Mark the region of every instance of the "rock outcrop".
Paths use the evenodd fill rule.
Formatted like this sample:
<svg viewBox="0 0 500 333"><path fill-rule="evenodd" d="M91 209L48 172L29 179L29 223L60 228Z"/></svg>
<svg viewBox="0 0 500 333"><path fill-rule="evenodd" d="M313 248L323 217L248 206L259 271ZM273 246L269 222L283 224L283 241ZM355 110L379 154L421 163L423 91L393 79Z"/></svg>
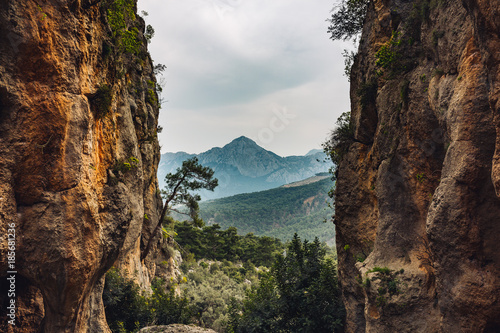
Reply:
<svg viewBox="0 0 500 333"><path fill-rule="evenodd" d="M375 0L370 3L360 42L359 52L352 68L351 79L351 107L355 138L339 167L335 208L339 272L347 314L346 332L499 332L500 325L500 188L500 2L483 0Z"/></svg>
<svg viewBox="0 0 500 333"><path fill-rule="evenodd" d="M105 273L113 264L127 270L145 287L155 274L154 253L144 261L139 261L139 254L152 229L152 222L157 221L161 204L156 175L160 155L157 137L158 100L152 62L147 52L144 21L136 15L136 0L110 1L80 0L43 2L32 0L20 1L0 0L0 153L1 285L8 290L7 271L15 271L15 297L11 297L3 290L0 296L3 305L15 300L15 326L8 324L6 306L2 307L0 331L8 332L108 332L101 298ZM6 254L15 250L15 260ZM16 231L10 244L7 235L13 235Z"/></svg>

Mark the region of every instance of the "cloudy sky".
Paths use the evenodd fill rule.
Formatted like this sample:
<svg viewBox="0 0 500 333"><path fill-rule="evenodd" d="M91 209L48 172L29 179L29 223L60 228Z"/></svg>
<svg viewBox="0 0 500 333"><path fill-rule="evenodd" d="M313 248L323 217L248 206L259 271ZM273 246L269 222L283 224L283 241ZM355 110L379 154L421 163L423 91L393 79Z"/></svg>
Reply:
<svg viewBox="0 0 500 333"><path fill-rule="evenodd" d="M139 0L138 9L149 13L145 20L154 27L156 33L149 48L155 64L162 63L168 67L159 79L165 81L162 96L164 102L160 111L160 125L164 127L160 137L162 153L182 151L197 153L221 146L242 135L249 137L265 148L283 156L306 154L311 149L320 148L339 115L349 110L348 83L343 71L342 50L350 45L329 40L326 20L336 0Z"/></svg>

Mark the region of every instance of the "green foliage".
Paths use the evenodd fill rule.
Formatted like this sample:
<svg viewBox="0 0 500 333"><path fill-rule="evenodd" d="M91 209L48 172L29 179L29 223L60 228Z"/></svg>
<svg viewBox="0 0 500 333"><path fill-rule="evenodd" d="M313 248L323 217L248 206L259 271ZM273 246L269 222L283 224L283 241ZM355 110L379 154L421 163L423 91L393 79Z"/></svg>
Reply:
<svg viewBox="0 0 500 333"><path fill-rule="evenodd" d="M130 159L124 160L117 160L113 168L113 172L118 176L121 173L125 173L129 171L138 167L140 161L136 158L132 156L128 158Z"/></svg>
<svg viewBox="0 0 500 333"><path fill-rule="evenodd" d="M92 95L89 99L92 108L97 118L103 118L111 111L111 107L113 96L111 87L106 84L101 84L96 93Z"/></svg>
<svg viewBox="0 0 500 333"><path fill-rule="evenodd" d="M356 57L357 53L356 53L352 51L349 52L348 50L344 49L342 53L344 60L344 74L348 79L349 83L350 81L350 79L352 67Z"/></svg>
<svg viewBox="0 0 500 333"><path fill-rule="evenodd" d="M176 173L170 173L165 177L166 189L162 191L162 195L170 209L177 206L182 205L186 206L189 210L189 214L195 225L202 226L203 222L199 217L199 207L198 203L201 199L200 195L195 195L190 192L205 189L212 191L218 184L218 180L213 178L214 172L211 168L202 166L196 157L194 157L183 162L182 167L178 168Z"/></svg>
<svg viewBox="0 0 500 333"><path fill-rule="evenodd" d="M155 91L152 89L148 89L147 92L146 98L146 102L153 106L156 106L158 102L158 100Z"/></svg>
<svg viewBox="0 0 500 333"><path fill-rule="evenodd" d="M369 3L369 0L342 0L340 4L334 7L333 12L330 19L326 20L331 23L328 28L328 32L330 35L330 39L335 40L346 40L356 36L361 32Z"/></svg>
<svg viewBox="0 0 500 333"><path fill-rule="evenodd" d="M242 265L229 262L212 262L208 263L203 261L196 265L191 265L187 273L188 282L183 285L184 292L183 295L189 300L189 304L193 312L193 322L197 325L211 328L219 332L223 331L228 318L229 307L233 298L240 300L244 298L245 292L249 287L249 283L244 281L253 281L255 284L257 280L257 272L254 270L241 273ZM234 278L235 274L239 275L238 279Z"/></svg>
<svg viewBox="0 0 500 333"><path fill-rule="evenodd" d="M347 152L350 146L354 141L354 127L351 120L351 112L344 112L336 121L337 126L331 133L330 137L323 145L324 151L331 159L334 164L334 166L331 171L334 180L337 176L337 170L338 166Z"/></svg>
<svg viewBox="0 0 500 333"><path fill-rule="evenodd" d="M327 178L310 184L292 187L282 187L254 193L243 194L200 203L200 216L206 221L220 224L223 229L232 226L236 226L240 234L254 233L256 235L265 235L278 238L284 241L291 239L296 231L302 238L313 238L317 236L323 241L333 241L334 231L329 223L323 223L324 219L329 219L331 213L324 202L328 199L328 191L331 186L331 181Z"/></svg>
<svg viewBox="0 0 500 333"><path fill-rule="evenodd" d="M151 296L146 296L140 292L139 287L132 281L123 277L115 268L107 272L103 296L103 301L105 308L107 322L113 332L127 333L128 332L136 332L139 328L154 324L152 323L166 325L174 323L189 323L192 313L185 298L175 296L174 289L166 290L164 282L160 280L154 280L152 286L152 292Z"/></svg>
<svg viewBox="0 0 500 333"><path fill-rule="evenodd" d="M426 177L425 176L423 173L420 173L416 175L416 178L418 182L423 183Z"/></svg>
<svg viewBox="0 0 500 333"><path fill-rule="evenodd" d="M152 106L156 106L158 104L157 91L160 92L161 92L161 88L157 87L157 85L154 81L148 80L147 83L148 87L146 97L146 102L152 105Z"/></svg>
<svg viewBox="0 0 500 333"><path fill-rule="evenodd" d="M123 31L121 41L121 45L123 49L126 53L129 53L138 55L140 52L142 44L139 39L138 37L139 31L136 27L134 27L129 30L127 30Z"/></svg>
<svg viewBox="0 0 500 333"><path fill-rule="evenodd" d="M359 262L364 262L365 258L366 260L366 255L362 253L358 254L355 257L356 261Z"/></svg>
<svg viewBox="0 0 500 333"><path fill-rule="evenodd" d="M385 274L390 274L391 270L389 268L385 267L379 267L377 266L368 271L368 273L375 272Z"/></svg>
<svg viewBox="0 0 500 333"><path fill-rule="evenodd" d="M149 316L147 313L147 306L144 298L140 293L139 287L133 282L122 277L116 269L111 269L106 275L106 280L102 298L105 307L107 323L113 332L132 332L137 329L136 322L140 324L146 324L149 320Z"/></svg>
<svg viewBox="0 0 500 333"><path fill-rule="evenodd" d="M111 4L107 11L108 22L111 28L112 34L117 46L119 47L121 51L138 55L141 49L142 43L139 37L139 30L134 26L136 18L135 11L135 0L114 0Z"/></svg>
<svg viewBox="0 0 500 333"><path fill-rule="evenodd" d="M134 7L135 5L133 0L114 0L107 12L108 21L112 30L114 38L118 36L127 28L127 21L130 20L135 21L135 12Z"/></svg>
<svg viewBox="0 0 500 333"><path fill-rule="evenodd" d="M175 237L176 242L181 246L184 260L181 266L182 270L187 277L187 283L183 284L183 296L189 300L189 305L192 310L192 321L199 326L209 327L223 333L230 319L228 314L231 310L231 304L235 302L239 304L252 284L257 284L259 279L274 262L278 254L283 251L284 246L279 240L268 237L258 237L251 234L244 236L238 236L235 227L224 231L217 225L200 228L193 226L187 221L174 225L178 233Z"/></svg>
<svg viewBox="0 0 500 333"><path fill-rule="evenodd" d="M404 269L395 272L387 267L375 267L370 270L366 273L377 273L377 275L371 278L371 281L381 280L380 286L377 291L378 295L376 299L376 304L380 307L386 304L388 299L392 296L400 293L399 286L399 281L397 278L398 275L404 273Z"/></svg>
<svg viewBox="0 0 500 333"><path fill-rule="evenodd" d="M188 222L175 224L175 229L177 234L174 239L185 250L193 253L196 259L201 259L239 261L245 262L250 261L253 265L270 267L274 261L276 256L283 250L284 246L282 242L278 239L265 236L259 237L252 234L248 234L244 236L238 236L236 228L231 227L226 230L222 230L218 224L211 226L207 226L201 229L193 226Z"/></svg>
<svg viewBox="0 0 500 333"><path fill-rule="evenodd" d="M148 24L146 27L145 33L144 35L148 43L150 43L152 38L154 37L155 32L154 28L150 25Z"/></svg>
<svg viewBox="0 0 500 333"><path fill-rule="evenodd" d="M176 296L174 287L167 289L165 286L165 281L156 278L152 283L152 287L153 293L148 300L148 308L151 314L153 320L150 322L159 325L167 325L175 323L188 324L192 322L192 318L195 313L195 309L189 304L189 300L184 296Z"/></svg>
<svg viewBox="0 0 500 333"><path fill-rule="evenodd" d="M185 206L189 212L188 214L195 225L202 226L203 222L199 217L199 202L202 198L197 194L191 192L203 189L213 191L218 184L218 179L213 177L214 172L211 168L202 166L196 157L194 157L183 162L182 167L178 168L176 172L167 174L165 178L166 185L165 189L161 191L162 195L165 200L160 218L148 241L144 250L141 255L142 260L149 254L154 237L161 229L163 221L167 216L168 212L180 206Z"/></svg>
<svg viewBox="0 0 500 333"><path fill-rule="evenodd" d="M335 268L332 261L324 259L325 252L317 238L312 244L306 241L302 242L296 234L285 254L278 257L270 272L262 278L258 286L253 285L239 309L232 309L229 330L231 332L331 332L342 327L345 314L345 310L341 300ZM237 303L232 306L237 307Z"/></svg>
<svg viewBox="0 0 500 333"><path fill-rule="evenodd" d="M388 42L381 46L379 50L375 55L377 60L376 61L376 65L382 68L387 69L394 73L401 70L401 59L402 55L401 51L399 47L402 41L399 32L393 31L392 35Z"/></svg>

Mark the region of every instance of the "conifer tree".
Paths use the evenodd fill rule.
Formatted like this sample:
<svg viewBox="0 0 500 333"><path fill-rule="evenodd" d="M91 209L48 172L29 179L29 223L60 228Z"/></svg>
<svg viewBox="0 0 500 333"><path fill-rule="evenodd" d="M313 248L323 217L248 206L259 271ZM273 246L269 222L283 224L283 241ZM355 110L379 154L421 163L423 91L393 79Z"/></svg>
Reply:
<svg viewBox="0 0 500 333"><path fill-rule="evenodd" d="M217 178L213 178L214 172L211 168L202 166L196 157L194 157L183 162L182 167L178 168L175 174L169 173L165 178L166 186L162 193L163 200L165 200L160 218L149 239L144 251L141 253L141 260L145 258L150 251L153 241L160 230L162 223L169 211L176 210L176 207L183 205L187 207L189 211L189 215L193 221L194 224L201 227L203 222L198 215L199 209L198 201L202 198L197 194L193 194L190 192L202 189L213 191L218 184Z"/></svg>

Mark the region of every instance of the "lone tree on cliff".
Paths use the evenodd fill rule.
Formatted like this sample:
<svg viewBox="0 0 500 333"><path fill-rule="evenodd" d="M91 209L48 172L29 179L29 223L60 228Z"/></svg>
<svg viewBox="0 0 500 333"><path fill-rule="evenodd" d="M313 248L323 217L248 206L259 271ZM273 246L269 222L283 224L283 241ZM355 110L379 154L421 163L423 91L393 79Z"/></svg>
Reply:
<svg viewBox="0 0 500 333"><path fill-rule="evenodd" d="M328 28L328 32L330 35L330 39L335 40L347 40L356 36L361 32L370 0L343 0L333 8L331 18L326 20L332 24Z"/></svg>
<svg viewBox="0 0 500 333"><path fill-rule="evenodd" d="M202 220L198 217L199 209L198 201L202 200L198 194L194 195L189 192L202 189L206 189L213 191L218 184L218 180L213 178L214 172L211 168L205 167L198 163L198 159L194 157L183 162L182 167L178 168L175 174L169 173L165 178L167 184L164 190L162 190L162 196L165 200L160 218L148 241L145 249L140 258L144 259L148 254L151 248L154 239L160 230L163 221L169 211L174 210L174 206L183 205L189 209L189 215L192 219L194 224L198 226L202 226Z"/></svg>

